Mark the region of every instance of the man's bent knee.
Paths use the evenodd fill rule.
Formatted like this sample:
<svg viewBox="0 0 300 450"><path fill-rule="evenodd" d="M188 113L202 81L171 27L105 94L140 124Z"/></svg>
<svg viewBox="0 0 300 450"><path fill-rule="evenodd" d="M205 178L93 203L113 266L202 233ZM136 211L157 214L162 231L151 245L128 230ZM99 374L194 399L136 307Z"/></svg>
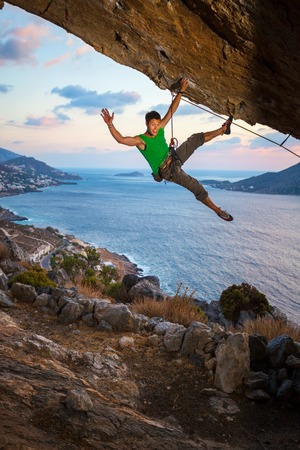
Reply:
<svg viewBox="0 0 300 450"><path fill-rule="evenodd" d="M208 192L203 188L204 189L200 192L196 194L195 195L196 199L199 201L203 202L208 196Z"/></svg>

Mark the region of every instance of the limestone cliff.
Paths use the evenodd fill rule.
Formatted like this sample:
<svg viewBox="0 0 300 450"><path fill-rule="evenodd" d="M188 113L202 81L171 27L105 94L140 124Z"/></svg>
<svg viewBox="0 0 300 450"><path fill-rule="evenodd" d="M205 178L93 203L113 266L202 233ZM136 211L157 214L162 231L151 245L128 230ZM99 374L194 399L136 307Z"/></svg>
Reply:
<svg viewBox="0 0 300 450"><path fill-rule="evenodd" d="M298 123L300 108L299 94L300 90L300 27L300 9L297 2L292 0L226 0L222 1L206 0L151 0L147 2L140 0L41 0L13 0L7 1L60 26L119 63L132 67L142 72L164 90L182 76L187 76L191 81L186 97L194 102L205 105L220 114L232 113L236 119L242 119L252 125L256 123L264 124L300 139ZM0 8L5 4L0 0Z"/></svg>

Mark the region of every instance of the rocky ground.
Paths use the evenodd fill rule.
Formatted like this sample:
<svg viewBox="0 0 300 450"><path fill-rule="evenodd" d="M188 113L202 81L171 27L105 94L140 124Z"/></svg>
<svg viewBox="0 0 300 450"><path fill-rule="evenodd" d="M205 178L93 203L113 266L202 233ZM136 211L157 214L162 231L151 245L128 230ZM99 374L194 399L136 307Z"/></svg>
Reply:
<svg viewBox="0 0 300 450"><path fill-rule="evenodd" d="M205 371L181 356L167 354L163 349L149 343L147 336L100 332L81 323L66 325L60 324L56 317L34 310L32 306L17 302L14 308L0 312L1 341L0 378L0 448L7 449L134 449L202 449L295 450L300 448L299 409L273 401L260 404L251 402L242 395L236 394L231 396L214 391ZM66 395L74 389L87 392L94 406L86 412L66 407ZM133 345L120 345L125 336L133 338ZM100 355L97 365L95 355ZM40 336L50 340L44 342Z"/></svg>
<svg viewBox="0 0 300 450"><path fill-rule="evenodd" d="M182 355L167 353L162 346L150 340L148 335L99 331L80 322L68 326L59 322L57 316L35 309L32 305L16 302L12 308L0 309L0 449L11 450L74 450L88 449L157 450L227 449L244 450L300 450L299 407L270 400L266 403L255 403L250 401L241 393L227 395L214 389L206 371ZM113 263L121 274L134 272L138 269L124 257L101 248L101 256L104 261ZM20 236L21 228L16 225L5 226L4 221L0 227L5 236ZM28 236L34 235L37 239L48 239L48 235L41 230L27 228ZM52 243L56 246L56 235Z"/></svg>

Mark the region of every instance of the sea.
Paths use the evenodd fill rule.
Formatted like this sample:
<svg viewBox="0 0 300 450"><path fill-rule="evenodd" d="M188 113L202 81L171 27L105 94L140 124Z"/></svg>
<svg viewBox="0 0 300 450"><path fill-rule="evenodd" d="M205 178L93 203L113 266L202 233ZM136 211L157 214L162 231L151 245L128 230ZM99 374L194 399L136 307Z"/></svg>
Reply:
<svg viewBox="0 0 300 450"><path fill-rule="evenodd" d="M144 176L133 177L128 174L138 169L63 169L67 173L78 173L83 179L75 183L46 188L39 192L1 198L0 205L29 219L19 223L43 227L51 226L66 234L71 234L88 243L125 256L142 270L142 275L155 275L159 277L162 289L172 295L181 287L198 299L208 301L219 300L221 292L233 284L248 283L266 295L269 302L279 308L295 323L300 324L300 285L299 281L300 265L300 198L295 196L269 195L228 191L206 187L214 203L233 214L234 222L224 222L212 211L196 200L190 192L175 184L154 182L149 171L139 170ZM210 179L235 181L259 174L258 172L191 170L190 174L200 180ZM124 176L115 176L121 172Z"/></svg>

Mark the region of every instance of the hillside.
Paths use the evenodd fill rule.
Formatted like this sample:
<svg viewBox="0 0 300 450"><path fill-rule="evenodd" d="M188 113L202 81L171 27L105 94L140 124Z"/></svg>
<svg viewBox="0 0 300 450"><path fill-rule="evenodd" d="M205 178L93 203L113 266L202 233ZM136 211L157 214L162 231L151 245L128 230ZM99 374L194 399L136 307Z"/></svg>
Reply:
<svg viewBox="0 0 300 450"><path fill-rule="evenodd" d="M32 290L29 285L18 300L7 288L7 277L12 270L24 270L17 260L4 260L3 247L0 262L2 273L2 282L0 304L0 416L0 445L2 449L63 450L103 449L118 450L161 450L165 449L188 450L297 450L299 446L299 410L288 402L283 404L274 400L260 402L250 401L240 391L230 395L213 388L211 374L200 362L199 355L186 356L175 351L168 352L163 344L163 333L154 334L152 322L148 320L147 331L106 330L78 320L72 323L60 320L56 313L45 305L45 298L51 297L50 290L43 290L33 303L28 296ZM57 230L49 228L45 230L2 222L0 224L0 243L4 244L8 237L23 251L33 255L47 243L53 247L60 246L62 237ZM77 290L62 285L54 290L62 303ZM81 303L88 305L92 301L101 302L102 298L94 299L81 297ZM65 236L65 246L79 241L70 236ZM107 254L108 261L116 262L116 254ZM125 306L119 303L114 306L123 310ZM125 321L125 316L120 314L120 321ZM99 249L102 257L104 249Z"/></svg>
<svg viewBox="0 0 300 450"><path fill-rule="evenodd" d="M2 148L0 148L0 164L1 164L12 159L14 159L20 156L20 155L9 150Z"/></svg>
<svg viewBox="0 0 300 450"><path fill-rule="evenodd" d="M32 157L20 156L19 157L6 161L5 165L10 167L19 168L26 172L31 176L36 174L43 175L59 180L78 180L82 178L75 174L69 174L58 169L53 168L49 166L45 163Z"/></svg>
<svg viewBox="0 0 300 450"><path fill-rule="evenodd" d="M234 191L279 195L300 195L300 163L278 172L270 172L232 183L228 181L203 180L202 183L216 188Z"/></svg>
<svg viewBox="0 0 300 450"><path fill-rule="evenodd" d="M0 148L0 197L20 194L30 192L37 192L42 188L64 184L74 183L74 180L79 180L82 178L76 174L70 174L47 165L47 164L32 157L21 156L6 149Z"/></svg>

